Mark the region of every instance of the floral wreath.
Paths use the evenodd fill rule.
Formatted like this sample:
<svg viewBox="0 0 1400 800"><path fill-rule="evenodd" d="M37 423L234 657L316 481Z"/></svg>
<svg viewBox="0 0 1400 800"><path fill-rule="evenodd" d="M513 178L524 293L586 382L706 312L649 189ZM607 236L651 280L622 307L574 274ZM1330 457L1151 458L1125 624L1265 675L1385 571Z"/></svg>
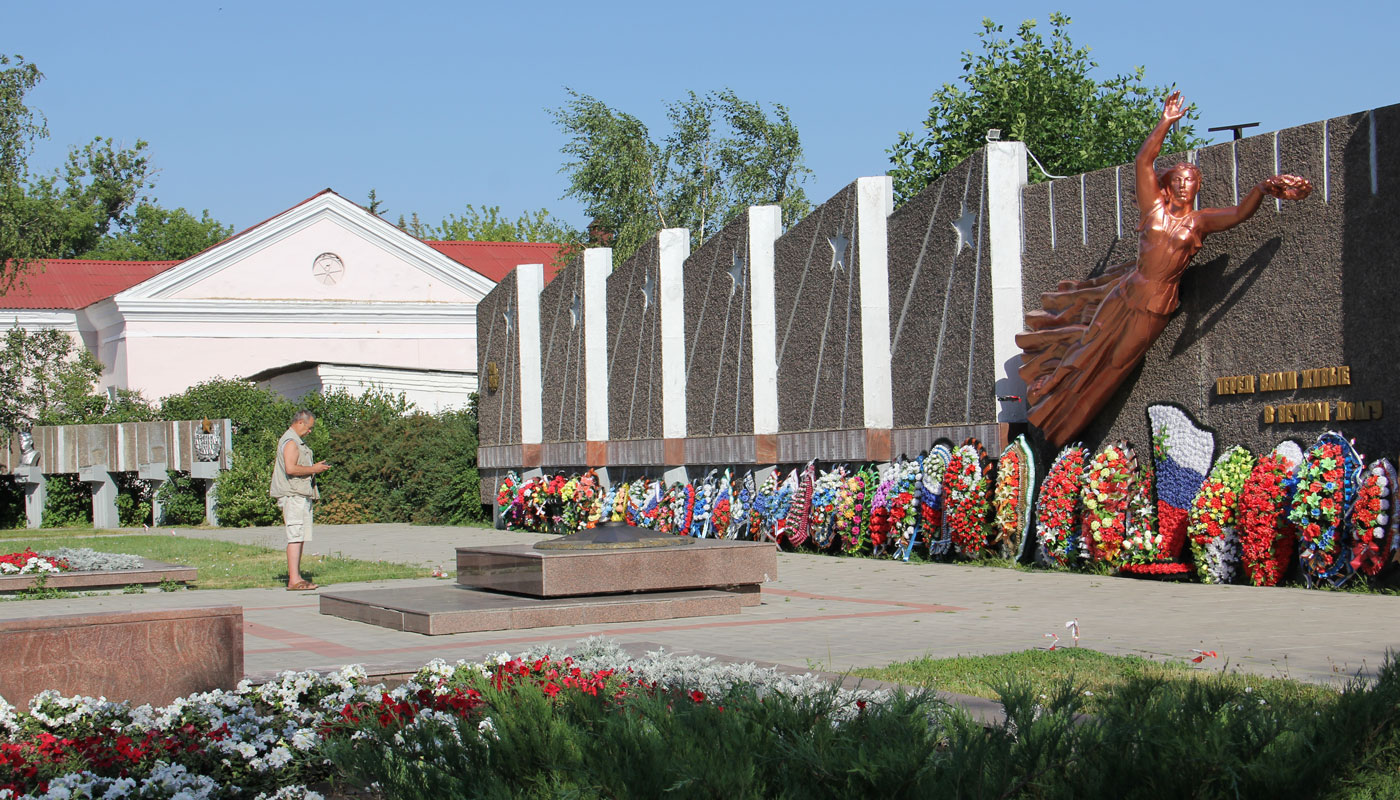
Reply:
<svg viewBox="0 0 1400 800"><path fill-rule="evenodd" d="M1120 440L1106 445L1094 456L1085 473L1081 502L1083 511L1081 522L1080 540L1086 558L1116 567L1124 558L1124 542L1128 535L1129 508L1135 489L1139 469L1136 456L1131 446L1126 441Z"/></svg>
<svg viewBox="0 0 1400 800"><path fill-rule="evenodd" d="M1119 570L1130 573L1155 574L1158 569L1167 574L1177 569L1175 564L1161 563L1163 539L1157 524L1157 508L1154 498L1155 473L1150 466L1139 461L1140 475L1129 502L1127 532L1123 544L1123 563Z"/></svg>
<svg viewBox="0 0 1400 800"><path fill-rule="evenodd" d="M719 479L710 515L710 524L714 538L719 539L727 537L731 521L732 507L731 475L730 470L726 468Z"/></svg>
<svg viewBox="0 0 1400 800"><path fill-rule="evenodd" d="M625 514L627 523L635 527L644 527L643 516L643 508L651 491L651 481L643 478L630 483Z"/></svg>
<svg viewBox="0 0 1400 800"><path fill-rule="evenodd" d="M1214 461L1216 437L1214 431L1197 423L1188 411L1177 405L1169 403L1157 403L1146 408L1151 432L1157 502L1158 532L1163 536L1159 548L1159 558L1172 564L1146 568L1134 566L1122 571L1130 574L1183 575L1191 571L1190 565L1181 560L1187 541L1186 526L1190 508Z"/></svg>
<svg viewBox="0 0 1400 800"><path fill-rule="evenodd" d="M785 520L785 539L796 548L808 539L810 532L810 520L816 476L815 461L809 461L802 471Z"/></svg>
<svg viewBox="0 0 1400 800"><path fill-rule="evenodd" d="M955 450L945 470L943 480L945 503L943 524L957 556L967 559L976 559L986 546L988 537L987 520L990 503L991 479L991 463L980 442L970 437Z"/></svg>
<svg viewBox="0 0 1400 800"><path fill-rule="evenodd" d="M689 528L689 535L695 538L706 538L711 534L710 517L717 490L715 470L711 470L699 485L694 487L694 506L691 516L691 522Z"/></svg>
<svg viewBox="0 0 1400 800"><path fill-rule="evenodd" d="M872 555L877 556L883 555L886 547L890 542L890 536L893 525L890 514L890 499L896 483L895 471L892 465L879 473L875 490L868 505L868 520L866 524L869 534L869 541Z"/></svg>
<svg viewBox="0 0 1400 800"><path fill-rule="evenodd" d="M922 471L921 460L904 459L894 465L895 482L889 502L890 506L891 535L897 544L895 556L907 562L919 537L920 510L919 505Z"/></svg>
<svg viewBox="0 0 1400 800"><path fill-rule="evenodd" d="M1356 495L1361 459L1349 442L1336 432L1327 432L1322 435L1306 456L1298 474L1298 486L1288 517L1299 530L1299 560L1305 580L1310 587L1322 581L1337 586L1344 584L1352 575L1349 558L1338 558L1345 545L1343 523Z"/></svg>
<svg viewBox="0 0 1400 800"><path fill-rule="evenodd" d="M1069 566L1077 557L1078 509L1087 451L1081 443L1074 443L1064 448L1053 461L1041 488L1036 508L1037 560L1046 566Z"/></svg>
<svg viewBox="0 0 1400 800"><path fill-rule="evenodd" d="M782 541L786 533L788 516L798 489L798 471L793 469L778 487L765 511L761 532L763 539L778 544Z"/></svg>
<svg viewBox="0 0 1400 800"><path fill-rule="evenodd" d="M520 481L518 474L514 471L508 471L506 475L502 480L496 496L496 505L503 511L511 505L516 494L516 490Z"/></svg>
<svg viewBox="0 0 1400 800"><path fill-rule="evenodd" d="M942 558L948 555L951 545L951 541L943 524L945 500L943 482L947 466L952 457L951 442L941 441L936 443L923 460L920 494L920 505L921 521L930 557Z"/></svg>
<svg viewBox="0 0 1400 800"><path fill-rule="evenodd" d="M1240 494L1254 466L1254 457L1244 448L1236 446L1227 451L1215 464L1194 501L1188 517L1187 532L1191 542L1197 573L1203 582L1226 584L1234 582L1241 556L1239 539L1236 529L1239 517Z"/></svg>
<svg viewBox="0 0 1400 800"><path fill-rule="evenodd" d="M817 478L814 484L811 505L810 528L812 545L819 550L828 550L837 539L838 502L843 488L847 482L847 473L844 465L837 465Z"/></svg>
<svg viewBox="0 0 1400 800"><path fill-rule="evenodd" d="M751 470L745 474L738 492L732 492L731 505L731 518L727 538L734 539L747 539L750 535L750 527L751 507L757 492L756 480Z"/></svg>
<svg viewBox="0 0 1400 800"><path fill-rule="evenodd" d="M1366 576L1376 576L1389 560L1395 547L1395 541L1400 530L1397 526L1394 511L1395 492L1397 484L1396 469L1387 459L1380 459L1372 464L1363 477L1351 515L1351 532L1352 568Z"/></svg>
<svg viewBox="0 0 1400 800"><path fill-rule="evenodd" d="M836 526L836 535L839 539L841 549L848 554L859 552L863 548L866 541L863 523L867 501L866 493L867 489L868 470L862 469L850 474L838 496L838 504Z"/></svg>
<svg viewBox="0 0 1400 800"><path fill-rule="evenodd" d="M1275 586L1287 571L1297 533L1287 514L1296 482L1293 476L1299 465L1298 461L1277 450L1258 459L1245 482L1240 494L1238 530L1244 574L1249 584L1256 586Z"/></svg>
<svg viewBox="0 0 1400 800"><path fill-rule="evenodd" d="M1000 455L997 465L997 477L993 498L993 541L998 555L1004 558L1015 558L1021 556L1025 543L1031 539L1026 534L1031 518L1035 473L1034 457L1025 436L1019 434Z"/></svg>
<svg viewBox="0 0 1400 800"><path fill-rule="evenodd" d="M778 492L781 472L778 468L774 467L756 491L750 517L750 528L749 539L756 541L765 538L763 531L766 519L770 517L772 508L776 503L776 496Z"/></svg>

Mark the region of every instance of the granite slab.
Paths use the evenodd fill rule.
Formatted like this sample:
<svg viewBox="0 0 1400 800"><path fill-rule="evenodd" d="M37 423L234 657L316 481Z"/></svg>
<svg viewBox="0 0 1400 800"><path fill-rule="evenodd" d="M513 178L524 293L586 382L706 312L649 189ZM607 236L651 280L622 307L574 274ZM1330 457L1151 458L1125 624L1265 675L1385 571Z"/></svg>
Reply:
<svg viewBox="0 0 1400 800"><path fill-rule="evenodd" d="M38 692L52 688L65 695L81 695L160 705L195 692L234 688L243 675L243 614L240 606L43 616L0 621L0 697L21 708Z"/></svg>
<svg viewBox="0 0 1400 800"><path fill-rule="evenodd" d="M770 543L704 539L694 539L680 546L582 550L539 550L530 545L507 545L457 548L458 583L464 586L538 597L560 597L690 589L709 589L745 586L756 587L777 577L776 547Z"/></svg>
<svg viewBox="0 0 1400 800"><path fill-rule="evenodd" d="M85 571L74 571L47 575L46 588L74 590L87 590L121 588L132 585L153 586L165 581L182 582L194 582L197 578L197 568L147 559L143 559L143 567L131 570ZM33 587L39 578L36 574L0 576L0 594L22 591Z"/></svg>
<svg viewBox="0 0 1400 800"><path fill-rule="evenodd" d="M743 603L743 596L725 591L701 590L567 598L531 598L475 590L456 585L321 593L320 613L387 628L430 635L621 622L739 614Z"/></svg>

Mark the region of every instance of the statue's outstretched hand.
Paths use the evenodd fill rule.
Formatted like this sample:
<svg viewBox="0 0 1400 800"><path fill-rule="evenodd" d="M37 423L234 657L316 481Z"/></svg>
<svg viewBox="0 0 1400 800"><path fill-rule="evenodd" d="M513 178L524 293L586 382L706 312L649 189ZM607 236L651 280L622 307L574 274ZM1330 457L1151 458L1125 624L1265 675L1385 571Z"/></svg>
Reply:
<svg viewBox="0 0 1400 800"><path fill-rule="evenodd" d="M1265 193L1277 198L1293 200L1302 200L1310 194L1313 188L1309 180L1295 175L1283 174L1273 176L1264 180L1260 186Z"/></svg>
<svg viewBox="0 0 1400 800"><path fill-rule="evenodd" d="M1179 91L1174 91L1167 98L1165 102L1161 117L1164 122L1170 123L1174 123L1184 117L1186 113L1186 108Z"/></svg>

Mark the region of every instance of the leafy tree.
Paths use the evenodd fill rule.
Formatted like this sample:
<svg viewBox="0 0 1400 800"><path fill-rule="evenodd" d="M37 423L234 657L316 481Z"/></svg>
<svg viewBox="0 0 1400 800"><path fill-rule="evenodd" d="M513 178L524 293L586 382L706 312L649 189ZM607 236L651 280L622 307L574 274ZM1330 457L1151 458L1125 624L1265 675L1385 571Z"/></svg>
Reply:
<svg viewBox="0 0 1400 800"><path fill-rule="evenodd" d="M135 207L128 222L112 235L99 239L93 248L81 254L80 258L137 261L183 260L217 244L233 234L233 226L226 226L211 217L206 209L198 219L183 208L168 210L152 203L142 202Z"/></svg>
<svg viewBox="0 0 1400 800"><path fill-rule="evenodd" d="M43 249L44 258L78 258L91 251L108 235L131 229L135 222L130 213L144 189L151 185L152 169L146 150L147 143L140 140L130 149L116 145L112 139L98 137L80 149L75 147L70 150L65 166L51 175L34 181L29 188L27 202L36 213L49 220L51 234Z"/></svg>
<svg viewBox="0 0 1400 800"><path fill-rule="evenodd" d="M6 332L0 356L0 429L12 430L37 424L59 424L70 421L80 421L101 413L105 407L106 398L91 392L102 370L102 364L85 349L80 347L68 333L54 329L42 329L32 332L16 326Z"/></svg>
<svg viewBox="0 0 1400 800"><path fill-rule="evenodd" d="M461 216L450 214L437 226L422 225L416 213L407 225L400 216L399 226L418 238L443 241L528 242L541 242L565 244L577 242L581 235L566 223L550 214L547 209L523 213L513 221L502 215L500 206L484 206L479 209L469 203Z"/></svg>
<svg viewBox="0 0 1400 800"><path fill-rule="evenodd" d="M1171 89L1143 86L1144 68L1098 82L1089 73L1100 65L1090 59L1088 47L1075 47L1068 34L1069 16L1051 13L1049 42L1038 32L1036 20L1025 20L1011 39L1000 38L1004 27L984 18L980 53L963 52L961 87L947 82L933 94L922 137L903 131L889 152L897 201L904 202L985 145L988 129L1001 129L1003 139L1022 141L1051 174L1071 175L1131 161L1159 117L1162 102ZM1168 136L1163 152L1179 152L1207 143L1195 137L1193 125L1182 124ZM1039 170L1031 169L1031 181L1045 180Z"/></svg>
<svg viewBox="0 0 1400 800"><path fill-rule="evenodd" d="M17 56L13 59L0 54L0 295L9 290L20 278L30 262L45 255L45 246L52 237L51 222L27 201L25 187L28 179L27 159L34 141L48 136L44 120L24 104L24 96L43 78L36 66Z"/></svg>
<svg viewBox="0 0 1400 800"><path fill-rule="evenodd" d="M568 90L571 99L551 114L569 139L561 150L569 159L561 170L571 178L567 196L579 198L596 225L610 235L615 261L624 261L661 228L688 227L696 247L750 204L781 204L785 222L794 222L810 209L801 185L811 173L803 164L800 137L785 105L773 104L771 120L761 105L743 100L728 89L701 95L693 92L666 108L671 132L659 142L636 116L611 108L596 98Z"/></svg>

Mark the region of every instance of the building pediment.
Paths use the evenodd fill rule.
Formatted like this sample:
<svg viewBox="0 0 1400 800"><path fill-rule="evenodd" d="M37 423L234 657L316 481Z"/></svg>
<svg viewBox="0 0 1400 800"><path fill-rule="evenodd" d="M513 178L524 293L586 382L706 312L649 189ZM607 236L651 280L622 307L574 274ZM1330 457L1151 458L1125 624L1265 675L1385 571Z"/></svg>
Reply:
<svg viewBox="0 0 1400 800"><path fill-rule="evenodd" d="M319 304L416 303L475 304L495 283L333 192L328 190L115 296L116 303L123 308L146 304L142 301L173 301L177 304L232 299L260 302L286 301Z"/></svg>

